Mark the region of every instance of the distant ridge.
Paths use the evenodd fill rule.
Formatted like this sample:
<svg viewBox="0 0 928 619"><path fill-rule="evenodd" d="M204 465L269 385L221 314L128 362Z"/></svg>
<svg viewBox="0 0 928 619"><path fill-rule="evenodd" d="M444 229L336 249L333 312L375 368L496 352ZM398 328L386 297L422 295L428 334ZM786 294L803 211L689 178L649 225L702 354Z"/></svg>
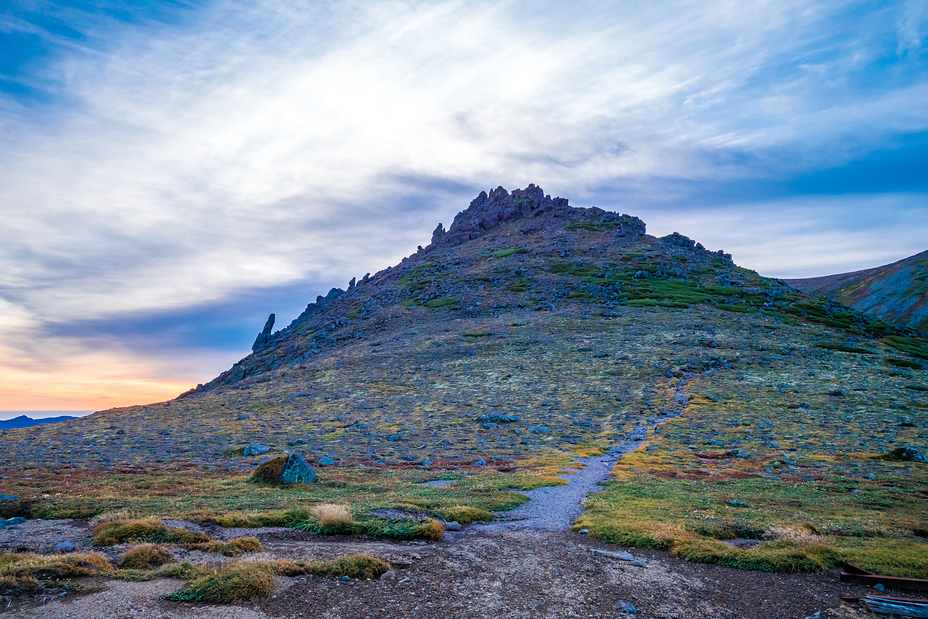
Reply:
<svg viewBox="0 0 928 619"><path fill-rule="evenodd" d="M847 273L812 278L783 280L787 284L804 292L821 295L873 317L928 334L928 250L888 265Z"/></svg>
<svg viewBox="0 0 928 619"><path fill-rule="evenodd" d="M77 419L77 417L71 416L62 416L39 419L34 419L25 415L21 415L12 419L0 421L0 430L30 427L38 425L56 423L67 420Z"/></svg>

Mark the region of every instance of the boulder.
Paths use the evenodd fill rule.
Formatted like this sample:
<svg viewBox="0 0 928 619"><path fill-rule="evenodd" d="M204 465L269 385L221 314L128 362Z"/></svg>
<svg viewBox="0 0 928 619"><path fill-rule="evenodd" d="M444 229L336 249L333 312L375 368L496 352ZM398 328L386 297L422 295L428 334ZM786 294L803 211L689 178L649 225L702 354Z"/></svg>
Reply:
<svg viewBox="0 0 928 619"><path fill-rule="evenodd" d="M243 449L243 456L255 456L263 454L271 450L270 446L258 444L254 444L248 446Z"/></svg>
<svg viewBox="0 0 928 619"><path fill-rule="evenodd" d="M72 552L76 550L76 544L71 541L66 541L56 544L54 551L57 553L68 553Z"/></svg>
<svg viewBox="0 0 928 619"><path fill-rule="evenodd" d="M901 448L896 448L885 454L879 457L879 459L888 460L919 462L928 462L928 459L916 449L912 447L899 447Z"/></svg>
<svg viewBox="0 0 928 619"><path fill-rule="evenodd" d="M319 465L330 466L335 464L335 463L334 459L328 456L324 456L318 459L318 463Z"/></svg>
<svg viewBox="0 0 928 619"><path fill-rule="evenodd" d="M280 477L280 482L284 484L291 484L295 483L310 484L315 482L317 477L316 471L310 466L303 456L295 453L291 453L288 458Z"/></svg>

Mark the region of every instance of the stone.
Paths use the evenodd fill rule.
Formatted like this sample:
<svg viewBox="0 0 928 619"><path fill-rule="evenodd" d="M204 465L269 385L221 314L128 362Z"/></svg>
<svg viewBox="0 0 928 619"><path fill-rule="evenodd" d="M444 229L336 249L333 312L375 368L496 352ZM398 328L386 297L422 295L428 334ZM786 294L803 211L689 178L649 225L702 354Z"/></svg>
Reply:
<svg viewBox="0 0 928 619"><path fill-rule="evenodd" d="M237 416L237 420L241 421L248 420L250 417L250 415L246 414L240 414Z"/></svg>
<svg viewBox="0 0 928 619"><path fill-rule="evenodd" d="M748 459L752 456L747 450L741 449L736 449L728 452L727 455L730 457L742 459Z"/></svg>
<svg viewBox="0 0 928 619"><path fill-rule="evenodd" d="M7 500L14 501L18 500L18 495L12 495L0 494L0 500Z"/></svg>
<svg viewBox="0 0 928 619"><path fill-rule="evenodd" d="M529 427L529 431L533 433L540 434L545 434L550 433L550 429L548 427L541 425L537 425Z"/></svg>
<svg viewBox="0 0 928 619"><path fill-rule="evenodd" d="M288 484L296 483L311 484L316 481L317 476L316 472L301 455L291 452L280 478L281 483Z"/></svg>
<svg viewBox="0 0 928 619"><path fill-rule="evenodd" d="M296 439L293 439L289 441L288 440L288 445L291 446L296 446L305 444L307 442L303 439L298 439L300 438Z"/></svg>
<svg viewBox="0 0 928 619"><path fill-rule="evenodd" d="M513 415L496 413L480 415L479 420L482 421L500 423L512 423L520 421L520 417Z"/></svg>
<svg viewBox="0 0 928 619"><path fill-rule="evenodd" d="M334 459L328 456L324 456L318 459L318 464L321 465L328 466L335 465L335 463Z"/></svg>
<svg viewBox="0 0 928 619"><path fill-rule="evenodd" d="M422 466L427 467L432 466L432 464L433 464L431 460L425 459L427 460L423 460L422 465Z"/></svg>
<svg viewBox="0 0 928 619"><path fill-rule="evenodd" d="M395 571L391 570L382 574L379 578L379 580L394 580L396 576Z"/></svg>
<svg viewBox="0 0 928 619"><path fill-rule="evenodd" d="M631 561L635 559L633 555L625 551L609 551L598 549L589 549L594 553L599 554L613 558L619 559L625 561Z"/></svg>
<svg viewBox="0 0 928 619"><path fill-rule="evenodd" d="M623 612L627 614L635 614L638 612L635 606L631 603L622 601L623 602L617 602L613 607L620 612Z"/></svg>
<svg viewBox="0 0 928 619"><path fill-rule="evenodd" d="M22 517L16 517L8 519L0 519L0 529L11 528L17 526L26 522L26 519Z"/></svg>
<svg viewBox="0 0 928 619"><path fill-rule="evenodd" d="M473 463L474 466L486 466L486 460L484 459L480 459Z"/></svg>
<svg viewBox="0 0 928 619"><path fill-rule="evenodd" d="M729 501L730 504L737 507L747 507L747 503L744 502L739 500L734 499Z"/></svg>
<svg viewBox="0 0 928 619"><path fill-rule="evenodd" d="M445 530L454 532L462 530L462 525L455 521L450 522L446 522L444 525Z"/></svg>
<svg viewBox="0 0 928 619"><path fill-rule="evenodd" d="M267 346L267 345L271 338L273 329L275 322L275 314L271 313L269 316L263 329L258 335L252 347L253 352L256 352Z"/></svg>
<svg viewBox="0 0 928 619"><path fill-rule="evenodd" d="M243 456L255 456L263 454L271 450L270 446L258 444L255 444L247 446L243 449Z"/></svg>
<svg viewBox="0 0 928 619"><path fill-rule="evenodd" d="M896 448L881 457L881 459L888 460L919 462L928 462L928 459L916 449L912 447L899 447L901 448Z"/></svg>
<svg viewBox="0 0 928 619"><path fill-rule="evenodd" d="M76 543L69 541L64 541L56 545L54 551L57 553L67 553L72 552L76 550Z"/></svg>

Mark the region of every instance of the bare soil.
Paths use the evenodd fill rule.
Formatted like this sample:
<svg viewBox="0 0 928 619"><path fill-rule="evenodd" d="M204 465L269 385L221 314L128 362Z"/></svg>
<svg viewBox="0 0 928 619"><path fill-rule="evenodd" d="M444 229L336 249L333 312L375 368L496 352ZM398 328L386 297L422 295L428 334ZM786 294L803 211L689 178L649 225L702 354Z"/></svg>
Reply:
<svg viewBox="0 0 928 619"><path fill-rule="evenodd" d="M385 618L516 618L625 617L615 606L621 602L633 603L640 618L707 619L802 619L818 611L842 606L841 595L861 595L868 589L840 584L836 572L808 575L769 574L687 563L659 551L630 550L645 565L639 566L591 551L618 549L574 533L545 530L525 530L450 535L441 543L389 543L356 539L325 540L296 531L252 531L261 539L265 552L248 557L257 561L284 557L321 559L361 552L388 559L397 571L395 579L379 581L344 581L311 576L281 580L275 597L229 607L202 607L161 601L159 596L182 586L183 582L162 580L139 583L104 581L107 590L82 596L69 595L45 604L19 601L7 611L11 617L86 618L113 619L163 617L325 618L330 619Z"/></svg>

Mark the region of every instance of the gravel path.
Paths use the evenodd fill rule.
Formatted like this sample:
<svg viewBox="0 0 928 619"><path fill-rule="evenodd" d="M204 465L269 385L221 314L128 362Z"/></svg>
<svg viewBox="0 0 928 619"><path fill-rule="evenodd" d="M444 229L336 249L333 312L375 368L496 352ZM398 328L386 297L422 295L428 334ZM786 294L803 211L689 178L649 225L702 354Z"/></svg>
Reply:
<svg viewBox="0 0 928 619"><path fill-rule="evenodd" d="M588 493L603 490L597 483L606 479L616 462L624 455L636 450L646 440L648 427L659 425L673 418L669 416L657 420L652 424L637 426L630 435L629 440L614 447L601 456L581 458L574 461L584 466L575 474L567 474L559 476L567 482L566 486L545 487L529 491L517 491L523 495L529 497L530 501L512 511L501 514L499 519L491 523L470 525L465 531L469 533L492 533L504 531L529 530L568 531L583 510L583 504Z"/></svg>

